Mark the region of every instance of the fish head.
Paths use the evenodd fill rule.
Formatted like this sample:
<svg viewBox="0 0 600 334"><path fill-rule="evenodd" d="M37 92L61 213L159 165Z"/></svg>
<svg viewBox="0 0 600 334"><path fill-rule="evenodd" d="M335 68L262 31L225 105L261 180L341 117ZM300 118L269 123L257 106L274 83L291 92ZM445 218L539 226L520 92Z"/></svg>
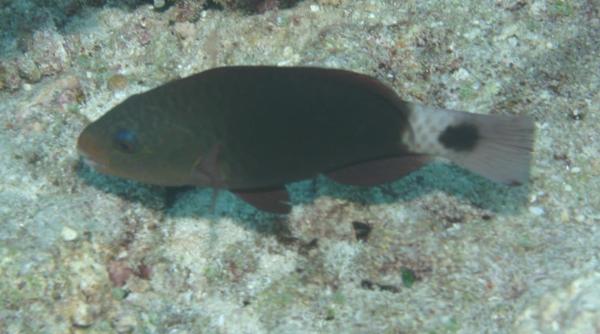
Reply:
<svg viewBox="0 0 600 334"><path fill-rule="evenodd" d="M168 186L189 185L190 171L198 156L199 148L195 146L198 140L190 126L176 117L176 111L168 110L157 102L146 99L143 94L132 96L112 109L96 121L90 124L83 130L78 139L77 148L84 161L100 173L116 176L145 183Z"/></svg>

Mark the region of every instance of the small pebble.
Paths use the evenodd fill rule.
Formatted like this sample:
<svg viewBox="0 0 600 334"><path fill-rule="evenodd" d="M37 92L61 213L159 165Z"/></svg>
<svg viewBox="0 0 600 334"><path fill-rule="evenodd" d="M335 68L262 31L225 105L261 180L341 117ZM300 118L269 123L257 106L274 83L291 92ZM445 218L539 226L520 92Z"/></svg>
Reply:
<svg viewBox="0 0 600 334"><path fill-rule="evenodd" d="M153 3L153 7L159 9L165 6L165 0L154 0Z"/></svg>
<svg viewBox="0 0 600 334"><path fill-rule="evenodd" d="M318 5L312 4L314 5L310 5L310 10L313 12L317 12L321 9L320 8Z"/></svg>
<svg viewBox="0 0 600 334"><path fill-rule="evenodd" d="M107 84L108 88L113 91L121 90L125 88L127 88L126 87L128 83L127 77L121 74L115 74L108 79Z"/></svg>
<svg viewBox="0 0 600 334"><path fill-rule="evenodd" d="M453 75L456 80L465 80L469 78L470 76L470 75L469 71L463 68L461 68L457 71L456 71L454 75Z"/></svg>
<svg viewBox="0 0 600 334"><path fill-rule="evenodd" d="M536 216L540 216L544 214L544 209L542 207L530 206L529 209L530 213Z"/></svg>
<svg viewBox="0 0 600 334"><path fill-rule="evenodd" d="M45 127L39 122L36 121L31 123L30 128L32 132L40 133L40 132L44 131Z"/></svg>
<svg viewBox="0 0 600 334"><path fill-rule="evenodd" d="M564 209L563 211L562 209L561 215L560 217L562 222L565 223L569 222L570 218L570 216L568 210Z"/></svg>
<svg viewBox="0 0 600 334"><path fill-rule="evenodd" d="M109 278L113 285L117 287L122 287L127 281L133 273L132 269L128 267L127 263L122 261L111 261L108 266L107 270L109 275Z"/></svg>
<svg viewBox="0 0 600 334"><path fill-rule="evenodd" d="M38 66L31 58L27 57L23 57L23 58L19 60L18 66L20 76L30 83L34 83L41 80L42 74Z"/></svg>
<svg viewBox="0 0 600 334"><path fill-rule="evenodd" d="M317 0L318 3L322 5L326 5L337 6L341 4L342 0Z"/></svg>
<svg viewBox="0 0 600 334"><path fill-rule="evenodd" d="M61 237L66 241L72 241L76 239L78 235L76 231L66 226L62 229L61 233Z"/></svg>
<svg viewBox="0 0 600 334"><path fill-rule="evenodd" d="M74 326L84 328L89 327L93 324L94 320L94 315L92 309L90 305L84 303L80 303L77 307L72 317L72 322Z"/></svg>
<svg viewBox="0 0 600 334"><path fill-rule="evenodd" d="M189 39L193 37L195 33L194 26L194 24L189 22L176 22L174 26L174 30L179 39Z"/></svg>
<svg viewBox="0 0 600 334"><path fill-rule="evenodd" d="M119 316L115 321L114 319L113 325L117 333L122 334L128 333L132 333L135 329L137 325L137 319L131 314L126 314Z"/></svg>

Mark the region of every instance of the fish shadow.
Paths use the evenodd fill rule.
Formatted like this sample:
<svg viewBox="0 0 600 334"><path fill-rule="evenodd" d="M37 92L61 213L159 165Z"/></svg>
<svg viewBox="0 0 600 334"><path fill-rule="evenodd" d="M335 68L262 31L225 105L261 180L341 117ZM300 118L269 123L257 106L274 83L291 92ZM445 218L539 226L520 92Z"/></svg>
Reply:
<svg viewBox="0 0 600 334"><path fill-rule="evenodd" d="M488 180L463 168L450 164L438 162L433 162L410 174L400 179L390 183L374 187L361 187L340 185L325 178L323 185L324 190L320 191L320 195L326 195L366 205L381 205L399 202L411 202L432 193L441 192L473 206L479 209L486 210L499 214L514 214L521 210L526 203L529 191L529 185L511 186L496 183Z"/></svg>
<svg viewBox="0 0 600 334"><path fill-rule="evenodd" d="M371 205L390 205L400 202L407 203L435 192L443 192L477 208L503 214L515 214L527 203L528 185L511 187L494 183L457 166L434 162L394 182L374 187L359 187L339 184L323 176L314 179L291 183L286 186L290 194L292 206L302 206L309 208L318 197L325 196L367 207ZM260 211L240 199L229 191L219 190L216 198L213 198L213 189L196 187L167 187L153 186L100 174L81 164L78 173L85 183L106 193L117 195L128 201L139 203L149 208L161 211L166 217L191 217L215 220L227 218L259 233L274 234L287 233L286 228L287 216Z"/></svg>

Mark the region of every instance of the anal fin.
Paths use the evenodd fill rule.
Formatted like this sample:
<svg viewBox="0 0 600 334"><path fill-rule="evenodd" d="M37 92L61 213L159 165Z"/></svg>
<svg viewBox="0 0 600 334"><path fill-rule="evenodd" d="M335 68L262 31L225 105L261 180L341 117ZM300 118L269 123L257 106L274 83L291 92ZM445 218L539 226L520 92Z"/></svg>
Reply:
<svg viewBox="0 0 600 334"><path fill-rule="evenodd" d="M232 190L238 197L254 207L260 210L278 214L288 214L291 210L291 206L289 202L289 193L283 186L276 188L263 190L249 191L244 191Z"/></svg>
<svg viewBox="0 0 600 334"><path fill-rule="evenodd" d="M430 159L427 155L405 155L402 156L373 160L356 164L332 171L326 174L330 178L338 183L356 186L374 186L379 185L393 181L403 177L427 164Z"/></svg>

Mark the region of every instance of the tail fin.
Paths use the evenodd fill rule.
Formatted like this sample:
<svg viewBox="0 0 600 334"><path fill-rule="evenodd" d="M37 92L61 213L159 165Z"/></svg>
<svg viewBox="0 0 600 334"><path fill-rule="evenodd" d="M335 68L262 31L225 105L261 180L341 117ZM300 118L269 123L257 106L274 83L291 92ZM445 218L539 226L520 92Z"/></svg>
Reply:
<svg viewBox="0 0 600 334"><path fill-rule="evenodd" d="M486 115L464 114L465 124L473 124L476 128L479 135L477 142L472 150L463 152L450 149L448 157L456 163L472 171L497 182L513 185L523 184L528 181L534 131L534 124L531 118L524 116L506 116Z"/></svg>
<svg viewBox="0 0 600 334"><path fill-rule="evenodd" d="M524 116L484 115L433 108L415 105L411 119L411 123L416 121L422 123L427 119L433 122L437 122L436 131L429 132L429 141L433 152L421 152L436 154L446 157L461 166L496 182L512 185L524 184L529 179L529 168L533 143L534 125L532 118ZM431 136L436 136L436 140L432 140ZM420 137L416 132L414 137ZM421 137L428 134L420 134Z"/></svg>

